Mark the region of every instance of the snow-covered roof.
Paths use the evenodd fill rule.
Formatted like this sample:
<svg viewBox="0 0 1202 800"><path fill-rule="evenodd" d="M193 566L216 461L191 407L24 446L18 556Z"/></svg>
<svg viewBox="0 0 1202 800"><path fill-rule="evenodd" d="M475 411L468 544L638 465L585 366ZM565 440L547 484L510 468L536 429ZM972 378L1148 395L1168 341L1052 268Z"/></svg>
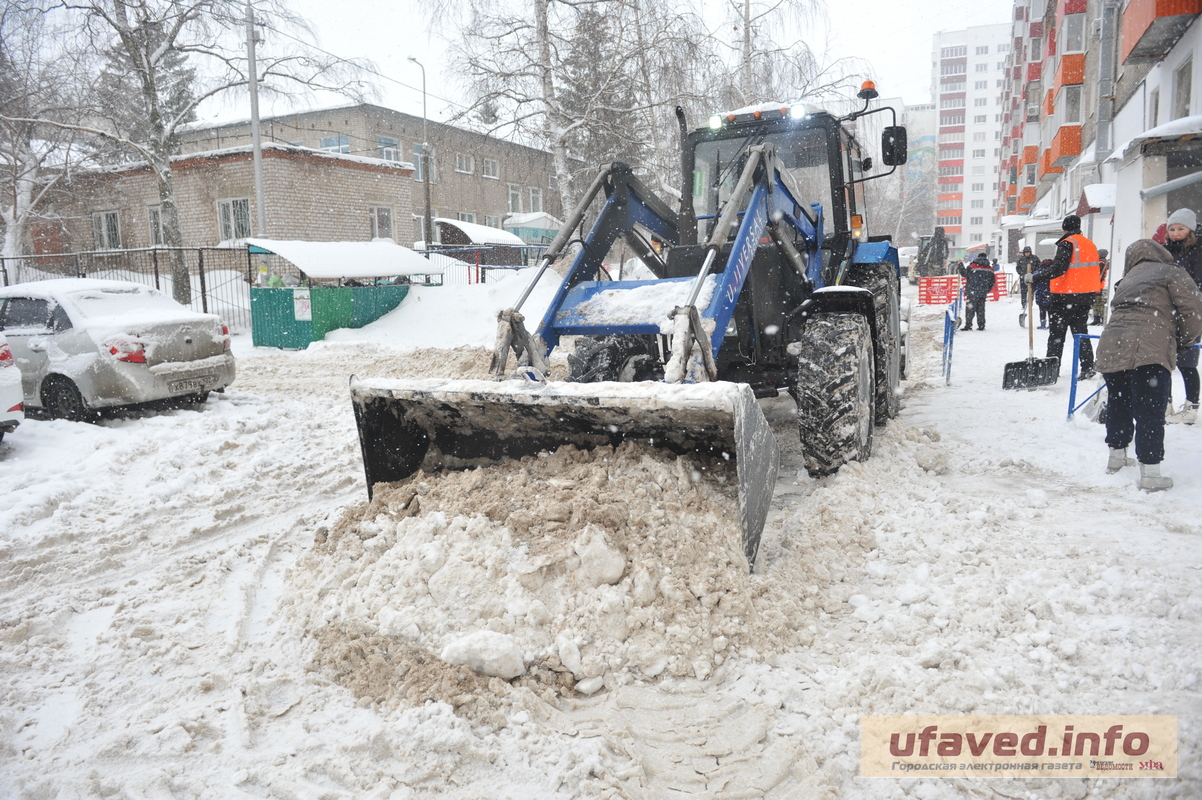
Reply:
<svg viewBox="0 0 1202 800"><path fill-rule="evenodd" d="M502 225L507 228L515 228L524 227L548 229L558 229L563 227L563 222L546 212L526 212L506 215Z"/></svg>
<svg viewBox="0 0 1202 800"><path fill-rule="evenodd" d="M388 167L398 169L414 170L413 162L385 160L373 157L359 156L279 143L262 143L262 151L275 150L338 161ZM194 159L216 158L253 152L253 145L246 144L205 151L200 151L172 156L171 162L184 162ZM113 173L148 168L149 164L144 161L133 161L102 167L89 169L88 172L109 172Z"/></svg>
<svg viewBox="0 0 1202 800"><path fill-rule="evenodd" d="M506 246L524 246L525 242L515 234L500 229L478 224L444 218L435 218L434 222L457 228L465 234L473 244L486 244Z"/></svg>
<svg viewBox="0 0 1202 800"><path fill-rule="evenodd" d="M1086 184L1083 189L1087 204L1092 208L1113 208L1116 202L1117 188L1115 183Z"/></svg>
<svg viewBox="0 0 1202 800"><path fill-rule="evenodd" d="M801 100L794 101L761 103L719 113L722 117L731 114L738 116L752 114L757 111L766 112L779 111L786 108L791 110L800 108L807 115L826 112L826 108Z"/></svg>
<svg viewBox="0 0 1202 800"><path fill-rule="evenodd" d="M445 269L411 250L386 240L366 242L320 242L247 238L245 243L285 258L311 278L327 279L387 277L401 275L442 273Z"/></svg>
<svg viewBox="0 0 1202 800"><path fill-rule="evenodd" d="M1202 134L1202 113L1177 119L1155 127L1135 136L1118 146L1106 161L1125 158L1129 150L1150 141L1170 139L1175 139Z"/></svg>
<svg viewBox="0 0 1202 800"><path fill-rule="evenodd" d="M1003 229L1008 229L1023 226L1027 220L1026 215L1006 215L1001 217L1000 224Z"/></svg>

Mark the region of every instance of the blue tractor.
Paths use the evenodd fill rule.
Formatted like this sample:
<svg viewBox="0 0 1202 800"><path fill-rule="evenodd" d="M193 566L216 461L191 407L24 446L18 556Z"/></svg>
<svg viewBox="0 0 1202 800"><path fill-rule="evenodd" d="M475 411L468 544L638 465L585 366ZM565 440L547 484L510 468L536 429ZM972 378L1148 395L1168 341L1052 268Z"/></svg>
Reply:
<svg viewBox="0 0 1202 800"><path fill-rule="evenodd" d="M711 118L707 127L688 133L680 109L682 196L675 209L655 195L624 163L604 166L547 251L533 279L514 306L498 314L498 334L490 369L495 380L353 380L351 386L370 495L375 483L399 480L417 471L467 467L527 456L566 444L589 448L634 439L679 452L706 451L736 461L742 541L749 567L753 565L779 467L777 442L756 401L786 391L794 398L805 466L812 476L823 476L871 454L874 427L896 415L903 357L899 307L900 277L897 252L887 237L868 236L863 184L879 176L846 123L893 108L867 109L876 90L865 84L863 109L841 118L808 104L762 105ZM560 279L556 295L533 333L520 311L534 286L543 277ZM906 129L894 124L882 128L881 161L894 168L906 161ZM641 278L611 280L603 261L622 244L638 257L623 270ZM567 380L548 380L550 353L571 338ZM562 274L548 268L574 248L574 258ZM591 211L596 216L585 234L583 221Z"/></svg>

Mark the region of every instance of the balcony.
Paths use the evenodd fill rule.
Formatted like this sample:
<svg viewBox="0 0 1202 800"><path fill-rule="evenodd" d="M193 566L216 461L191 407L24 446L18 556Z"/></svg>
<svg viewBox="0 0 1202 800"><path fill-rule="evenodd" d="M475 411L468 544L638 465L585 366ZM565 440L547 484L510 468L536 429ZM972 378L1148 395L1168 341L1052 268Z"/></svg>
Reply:
<svg viewBox="0 0 1202 800"><path fill-rule="evenodd" d="M1028 83L1034 81L1040 80L1042 75L1042 62L1032 62L1027 65L1027 74L1026 79Z"/></svg>
<svg viewBox="0 0 1202 800"><path fill-rule="evenodd" d="M1047 156L1052 166L1061 167L1069 165L1081 152L1081 125L1065 125L1060 127L1055 135L1047 152Z"/></svg>
<svg viewBox="0 0 1202 800"><path fill-rule="evenodd" d="M1023 187L1018 197L1017 210L1018 213L1025 213L1035 203L1036 197L1036 187L1033 186Z"/></svg>
<svg viewBox="0 0 1202 800"><path fill-rule="evenodd" d="M1202 12L1202 0L1130 0L1122 19L1121 42L1121 59L1123 63L1164 58L1178 41L1197 15Z"/></svg>
<svg viewBox="0 0 1202 800"><path fill-rule="evenodd" d="M1023 150L1020 162L1020 166L1036 163L1039 149L1037 145L1028 145L1023 148Z"/></svg>
<svg viewBox="0 0 1202 800"><path fill-rule="evenodd" d="M1052 150L1048 149L1043 152L1039 159L1037 171L1039 180L1042 181L1063 173L1063 168L1057 166L1053 163L1052 154Z"/></svg>
<svg viewBox="0 0 1202 800"><path fill-rule="evenodd" d="M1063 85L1077 85L1083 83L1085 67L1085 53L1076 53L1074 54L1066 54L1060 57L1054 80L1053 92L1058 91Z"/></svg>

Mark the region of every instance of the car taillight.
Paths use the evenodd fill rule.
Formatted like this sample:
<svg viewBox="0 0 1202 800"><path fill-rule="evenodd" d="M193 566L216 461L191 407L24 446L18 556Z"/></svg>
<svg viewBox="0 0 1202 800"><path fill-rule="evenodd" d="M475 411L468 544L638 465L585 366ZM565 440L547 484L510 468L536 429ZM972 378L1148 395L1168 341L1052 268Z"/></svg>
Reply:
<svg viewBox="0 0 1202 800"><path fill-rule="evenodd" d="M118 360L130 363L146 363L145 351L138 345L134 346L128 345L124 345L120 350L117 346L110 347L110 353L114 355Z"/></svg>
<svg viewBox="0 0 1202 800"><path fill-rule="evenodd" d="M7 343L0 344L0 366L9 366L14 364L11 348Z"/></svg>
<svg viewBox="0 0 1202 800"><path fill-rule="evenodd" d="M222 324L221 329L223 337L223 351L228 353L231 349L231 341L228 326Z"/></svg>
<svg viewBox="0 0 1202 800"><path fill-rule="evenodd" d="M8 412L23 412L23 402L18 404L8 409Z"/></svg>

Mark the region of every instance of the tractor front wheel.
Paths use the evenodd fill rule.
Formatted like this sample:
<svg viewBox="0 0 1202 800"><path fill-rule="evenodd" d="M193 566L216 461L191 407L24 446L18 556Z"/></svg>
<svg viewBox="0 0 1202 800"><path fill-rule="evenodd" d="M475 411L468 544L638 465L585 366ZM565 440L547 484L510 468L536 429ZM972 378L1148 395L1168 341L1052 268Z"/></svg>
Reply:
<svg viewBox="0 0 1202 800"><path fill-rule="evenodd" d="M871 455L875 421L875 367L871 332L867 322L860 314L815 314L807 323L799 341L790 347L791 352L798 352L798 373L790 391L797 405L797 417L805 467L811 476L820 477L832 474L849 461L864 461Z"/></svg>

